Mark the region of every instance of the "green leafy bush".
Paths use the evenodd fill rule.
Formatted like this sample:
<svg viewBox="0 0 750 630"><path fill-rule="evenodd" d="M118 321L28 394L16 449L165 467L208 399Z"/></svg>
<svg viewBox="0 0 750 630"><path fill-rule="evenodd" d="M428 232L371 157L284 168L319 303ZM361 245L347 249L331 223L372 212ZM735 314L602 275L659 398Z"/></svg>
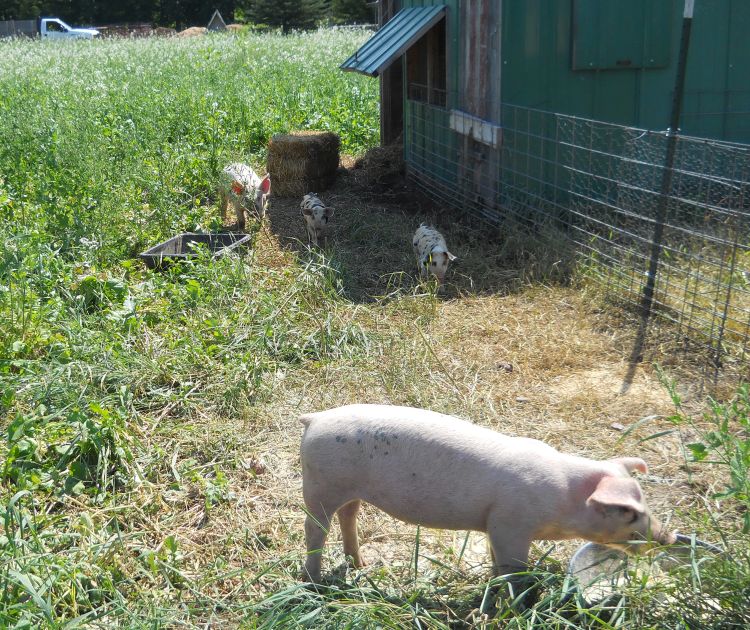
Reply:
<svg viewBox="0 0 750 630"><path fill-rule="evenodd" d="M97 493L111 490L126 481L132 455L129 444L133 440L127 433L122 414L105 409L92 403L86 412L76 408L64 415L49 414L43 406L28 414L18 414L8 427L7 438L8 449L3 467L3 478L13 483L16 488L28 490L40 489L77 494L87 491Z"/></svg>

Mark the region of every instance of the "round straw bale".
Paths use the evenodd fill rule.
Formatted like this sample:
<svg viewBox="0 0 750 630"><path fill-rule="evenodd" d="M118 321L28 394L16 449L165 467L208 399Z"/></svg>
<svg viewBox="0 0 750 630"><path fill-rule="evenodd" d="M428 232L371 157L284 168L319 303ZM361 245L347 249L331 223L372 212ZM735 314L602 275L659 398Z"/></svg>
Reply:
<svg viewBox="0 0 750 630"><path fill-rule="evenodd" d="M269 142L267 169L272 181L273 196L288 197L303 195L311 191L319 192L328 188L334 183L339 165L339 154L340 140L338 135L330 132L308 131L300 131L287 134L275 134Z"/></svg>

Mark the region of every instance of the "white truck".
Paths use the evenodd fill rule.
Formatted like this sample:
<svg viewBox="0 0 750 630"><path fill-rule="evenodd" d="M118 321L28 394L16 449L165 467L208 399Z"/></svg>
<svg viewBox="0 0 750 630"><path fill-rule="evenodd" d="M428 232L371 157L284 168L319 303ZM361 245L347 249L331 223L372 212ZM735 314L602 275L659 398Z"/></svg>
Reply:
<svg viewBox="0 0 750 630"><path fill-rule="evenodd" d="M22 20L0 21L0 37L25 36L58 39L92 39L99 36L99 32L95 29L87 28L73 28L60 19L51 17L46 17L36 20Z"/></svg>

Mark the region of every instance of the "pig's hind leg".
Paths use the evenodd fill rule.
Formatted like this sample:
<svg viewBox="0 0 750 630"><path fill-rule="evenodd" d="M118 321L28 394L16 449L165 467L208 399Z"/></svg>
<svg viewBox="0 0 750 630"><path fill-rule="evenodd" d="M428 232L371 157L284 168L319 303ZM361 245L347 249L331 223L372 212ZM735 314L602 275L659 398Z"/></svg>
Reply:
<svg viewBox="0 0 750 630"><path fill-rule="evenodd" d="M357 516L361 504L361 500L355 500L346 504L342 507L337 512L341 529L344 554L352 558L352 562L355 568L359 568L364 566L359 550L359 544L357 532Z"/></svg>
<svg viewBox="0 0 750 630"><path fill-rule="evenodd" d="M346 530L345 541L351 528L350 521L354 521L354 525L356 529L356 510L352 510L348 505L352 499L351 495L344 496L327 488L324 497L318 492L310 491L303 479L303 492L305 503L307 507L307 516L305 520L305 530L307 554L305 565L305 570L311 581L316 582L320 581L322 553L329 530L332 516L344 506L344 516L338 515L342 526L342 532Z"/></svg>
<svg viewBox="0 0 750 630"><path fill-rule="evenodd" d="M305 522L305 531L307 554L305 565L305 571L312 582L319 582L321 574L321 568L322 552L330 526L331 521L331 517L335 510L330 510L318 503L318 509L315 509L311 504L306 501L308 508L308 512Z"/></svg>

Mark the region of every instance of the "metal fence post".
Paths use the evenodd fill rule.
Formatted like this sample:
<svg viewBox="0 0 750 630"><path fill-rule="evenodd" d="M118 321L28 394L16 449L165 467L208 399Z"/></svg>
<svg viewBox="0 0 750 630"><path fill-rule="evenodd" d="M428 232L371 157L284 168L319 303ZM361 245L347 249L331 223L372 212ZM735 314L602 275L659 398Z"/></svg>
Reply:
<svg viewBox="0 0 750 630"><path fill-rule="evenodd" d="M685 0L679 53L671 111L669 127L667 131L667 143L660 189L655 216L655 226L652 242L647 280L644 290L641 304L642 312L642 320L641 325L645 336L645 331L652 308L655 285L662 245L664 226L672 184L674 162L677 144L684 90L687 60L694 7L694 0Z"/></svg>

